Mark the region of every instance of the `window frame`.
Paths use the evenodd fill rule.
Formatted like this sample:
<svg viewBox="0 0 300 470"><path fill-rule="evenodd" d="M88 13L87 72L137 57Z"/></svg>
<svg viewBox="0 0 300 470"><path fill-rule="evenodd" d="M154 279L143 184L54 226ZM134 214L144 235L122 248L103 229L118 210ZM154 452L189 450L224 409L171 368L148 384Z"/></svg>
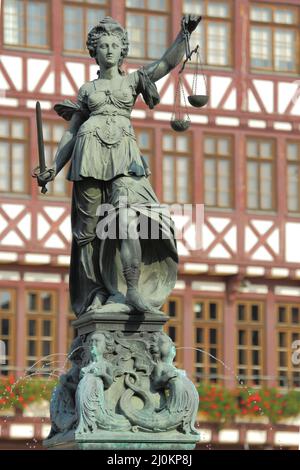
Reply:
<svg viewBox="0 0 300 470"><path fill-rule="evenodd" d="M189 204L193 202L194 187L193 174L193 166L194 162L193 149L193 135L191 131L184 132L184 134L187 138L188 144L188 148L186 152L181 152L176 150L176 140L175 143L175 150L165 150L163 142L164 136L168 135L175 139L181 136L181 134L177 135L174 131L168 130L163 130L161 140L161 148L162 156L161 160L162 182L162 198L164 203L169 204ZM177 182L177 157L184 157L188 162L188 169L187 188L188 200L183 202L179 202L177 198L178 197ZM174 172L173 183L175 199L172 201L165 201L164 196L164 161L165 157L171 157L174 161Z"/></svg>
<svg viewBox="0 0 300 470"><path fill-rule="evenodd" d="M235 186L234 182L235 178L235 158L234 151L235 147L234 142L234 135L215 133L204 133L203 136L203 194L204 205L212 209L231 210L235 208ZM214 159L215 162L219 162L222 158L229 162L229 171L230 169L229 178L229 189L230 187L229 196L229 206L210 205L205 201L206 193L205 176L206 178L205 167L205 163L207 159ZM226 138L229 143L229 156L227 157L223 155L210 154L206 154L205 149L205 141L206 137L215 139L217 140ZM219 203L219 192L218 177L219 173L218 169L219 165L217 163L216 182L217 182L216 195L217 202Z"/></svg>
<svg viewBox="0 0 300 470"><path fill-rule="evenodd" d="M53 128L55 125L59 125L63 126L65 130L64 133L68 128L67 121L63 120L58 120L46 119L44 121L44 147L48 146L51 148L51 152L56 147L56 151L60 141L54 140L53 135ZM64 194L54 192L54 185L55 181L48 184L48 192L47 196L54 200L70 200L72 193L72 186L68 180L66 180L67 174L69 169L70 163L68 162L60 172L64 176L65 182L65 186L66 190ZM51 139L47 139L45 136L45 125L48 125L50 128Z"/></svg>
<svg viewBox="0 0 300 470"><path fill-rule="evenodd" d="M62 53L65 55L85 55L89 52L86 47L86 40L88 35L86 17L87 19L87 9L100 10L105 10L105 16L110 15L110 3L106 0L106 2L102 4L90 3L89 0L82 0L78 1L70 0L62 0L62 16L63 20L62 43ZM65 46L65 33L66 19L65 8L66 6L79 8L83 9L83 37L81 38L84 42L84 46L83 49L67 49Z"/></svg>
<svg viewBox="0 0 300 470"><path fill-rule="evenodd" d="M155 139L154 128L148 127L144 127L134 126L134 131L136 138L137 143L142 156L144 156L144 151L149 154L150 158L150 163L149 168L151 172L151 173L148 177L148 179L154 187L155 183L155 169L154 154L153 150L155 145ZM149 136L149 146L148 148L140 146L139 142L138 141L138 137L142 132L147 132Z"/></svg>
<svg viewBox="0 0 300 470"><path fill-rule="evenodd" d="M37 0L41 3L46 4L46 29L45 27L46 33L46 45L37 45L27 44L27 31L28 31L27 24L27 12L28 4L32 2L33 3L37 3L32 0L21 0L24 5L24 37L26 42L21 44L7 44L5 41L4 11L4 2L7 0L3 0L2 17L3 26L2 31L2 44L5 49L19 49L34 50L43 52L52 50L52 22L47 23L47 18L52 18L52 3L47 0Z"/></svg>
<svg viewBox="0 0 300 470"><path fill-rule="evenodd" d="M6 364L0 364L0 375L6 375L15 367L16 363L16 350L17 346L16 335L16 314L17 298L17 294L16 289L3 287L1 285L0 293L5 292L9 292L11 297L11 306L8 310L0 308L0 320L9 320L9 335L2 335L2 325L0 322L0 339L3 341L8 341L9 345L9 354L6 354ZM3 374L3 370L5 373Z"/></svg>
<svg viewBox="0 0 300 470"><path fill-rule="evenodd" d="M286 153L285 151L286 157L286 200L287 212L293 214L299 214L300 212L300 140L293 139L290 139L286 140ZM298 173L297 177L299 189L298 192L298 206L297 210L293 210L289 208L289 190L288 192L289 184L289 176L288 171L291 166L292 168L292 166L298 169ZM288 145L291 144L297 145L298 149L298 159L294 160L288 158Z"/></svg>
<svg viewBox="0 0 300 470"><path fill-rule="evenodd" d="M294 302L283 302L277 301L275 305L276 307L276 324L275 329L276 333L276 370L278 374L277 381L277 386L281 389L294 388L298 390L300 389L300 376L299 379L299 386L295 386L293 383L293 373L300 373L299 365L294 365L292 361L292 354L298 350L292 348L292 334L298 334L298 341L300 341L300 332L295 329L299 324L291 321L292 319L292 308L297 308L300 316L300 303ZM287 321L283 322L279 322L279 310L281 307L285 308L287 312ZM285 352L288 358L286 366L281 366L279 356L280 352ZM287 346L280 346L280 341L279 334L284 332L287 336ZM280 385L281 373L282 371L286 371L286 385Z"/></svg>
<svg viewBox="0 0 300 470"><path fill-rule="evenodd" d="M148 1L151 5L151 0L146 0L146 6L140 8L127 6L125 1L125 18L126 30L129 31L130 29L128 26L127 15L129 14L142 16L145 20L145 26L144 49L145 53L144 56L132 56L130 53L130 43L129 46L129 59L134 60L143 60L151 62L159 59L162 55L166 51L162 49L160 56L154 58L149 56L148 45L149 23L149 17L155 17L159 16L167 19L166 43L165 47L168 48L170 44L171 40L171 34L170 21L168 22L171 18L170 0L166 0L167 2L167 8L164 10L157 10L148 8Z"/></svg>
<svg viewBox="0 0 300 470"><path fill-rule="evenodd" d="M234 36L234 11L233 4L232 0L216 0L220 3L228 5L229 9L229 13L227 18L223 18L215 16L209 16L207 13L207 8L210 0L203 0L204 4L204 11L202 15L202 20L200 26L204 28L203 32L204 40L204 44L200 44L201 61L202 59L203 64L206 68L221 69L230 69L234 68L234 43L235 39ZM208 63L208 40L207 42L208 34L208 28L210 23L225 23L229 25L228 32L227 30L228 37L228 41L227 54L228 64L222 64ZM184 10L184 0L183 0L182 5L182 15L186 14ZM193 58L191 63L196 62Z"/></svg>
<svg viewBox="0 0 300 470"><path fill-rule="evenodd" d="M245 153L245 199L246 211L250 212L254 211L272 213L277 211L277 200L276 196L277 182L276 175L277 177L277 169L276 165L277 163L277 143L275 138L271 137L246 136L244 149ZM270 163L272 171L271 172L271 180L272 196L271 194L272 207L267 209L261 207L261 194L260 163ZM259 178L257 182L259 207L253 208L248 206L248 162L255 162L258 164L259 172ZM248 157L247 145L249 140L253 140L259 143L268 142L272 144L272 158L252 157Z"/></svg>
<svg viewBox="0 0 300 470"><path fill-rule="evenodd" d="M250 71L256 73L256 72L267 73L267 74L272 73L288 75L294 75L299 73L300 63L299 57L300 49L300 35L299 31L300 23L300 8L296 6L289 4L285 7L280 4L258 3L252 2L254 3L250 3L249 16L249 59ZM295 70L279 70L275 68L275 43L274 36L277 28L291 30L291 29L295 30L296 34L295 61ZM271 67L258 67L252 65L251 42L251 37L252 27L264 27L271 31L271 41L272 63ZM270 8L272 15L272 22L253 20L251 18L251 7ZM278 23L274 21L274 12L280 10L289 10L293 11L293 14L297 19L294 24Z"/></svg>
<svg viewBox="0 0 300 470"><path fill-rule="evenodd" d="M9 125L9 137L4 137L0 136L0 142L8 142L10 150L9 155L9 190L0 190L0 195L6 195L8 194L13 195L16 197L22 196L26 196L30 195L31 186L30 185L28 176L23 179L24 183L24 190L19 192L20 191L14 191L12 187L13 179L13 170L11 147L14 143L22 143L24 146L24 175L30 175L30 163L26 157L29 155L30 143L30 126L29 119L27 118L15 116L16 117L6 116L1 116L0 120L2 119L8 121ZM22 121L24 124L24 137L18 138L12 137L12 123L15 121Z"/></svg>
<svg viewBox="0 0 300 470"><path fill-rule="evenodd" d="M43 341L48 341L50 344L50 355L55 355L57 343L57 332L56 330L58 322L57 314L58 300L58 292L53 289L34 289L27 288L25 291L25 324L26 322L25 331L26 331L25 338L25 367L27 371L33 370L34 373L37 368L38 371L42 369L42 360L44 356L42 351L43 345ZM51 311L47 312L40 308L42 301L42 294L44 293L50 294L53 302ZM33 293L38 295L37 306L36 310L30 310L27 303L28 295ZM52 333L50 337L42 335L43 321L47 320L51 322ZM36 320L36 333L34 336L29 334L29 320ZM35 356L29 356L29 341L34 341L36 346L36 352ZM28 365L29 362L33 360L41 365L31 369L33 366ZM45 338L50 338L50 340L45 340ZM48 370L46 367L44 370Z"/></svg>
<svg viewBox="0 0 300 470"><path fill-rule="evenodd" d="M220 361L223 361L224 349L224 307L224 303L222 299L214 298L209 298L193 297L192 305L193 311L193 328L194 332L193 339L193 347L195 348L194 365L194 375L196 383L223 383L224 371L224 367ZM210 318L209 313L210 304L216 304L217 308L217 318L215 319ZM199 303L203 304L203 318L197 318L196 315L195 305ZM216 349L219 356L214 363L210 361L209 351L213 347ZM199 347L208 353L208 354L203 353L203 362L197 362L197 356L196 354ZM211 343L209 336L212 329L217 330L217 338L216 343ZM197 342L197 329L200 328L203 330L203 343ZM197 368L201 367L203 370L204 377L198 378ZM216 368L216 379L211 378L210 368Z"/></svg>
<svg viewBox="0 0 300 470"><path fill-rule="evenodd" d="M163 330L169 337L169 328L172 327L176 329L176 341L173 341L175 345L176 349L176 354L174 362L175 366L179 368L183 368L183 351L182 347L183 343L184 316L183 303L183 298L179 296L170 296L167 301L164 305L162 309L165 314L170 317L167 322L164 326ZM169 302L175 302L177 315L173 316L169 316L169 307Z"/></svg>
<svg viewBox="0 0 300 470"><path fill-rule="evenodd" d="M235 304L235 338L236 336L235 344L236 348L235 361L235 367L236 375L242 383L254 387L262 387L265 373L266 361L264 344L265 346L265 338L266 332L264 327L265 325L266 307L264 302L260 300L248 300L238 299ZM258 329L260 336L260 345L254 347L250 340L250 334ZM255 305L259 306L260 312L260 317L259 321L255 321L251 320L251 307ZM260 365L254 365L251 357L252 351L258 350L260 354ZM240 329L246 331L246 344L241 346L239 343L239 333ZM246 316L245 320L239 320L238 317L239 305L245 306ZM239 352L241 349L246 351L246 359L245 364L239 364ZM260 373L258 376L259 384L252 383L253 378L252 369L259 369ZM240 374L239 369L244 369L246 372L245 377Z"/></svg>

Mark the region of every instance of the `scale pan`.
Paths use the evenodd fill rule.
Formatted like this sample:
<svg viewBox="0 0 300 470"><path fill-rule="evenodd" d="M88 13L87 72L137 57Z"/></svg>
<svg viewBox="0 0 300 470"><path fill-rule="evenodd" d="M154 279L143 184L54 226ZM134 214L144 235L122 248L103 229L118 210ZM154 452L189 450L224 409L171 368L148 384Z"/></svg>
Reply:
<svg viewBox="0 0 300 470"><path fill-rule="evenodd" d="M171 120L171 127L172 127L174 131L181 132L182 132L188 129L190 125L190 121L189 120L179 119L174 119L176 120Z"/></svg>
<svg viewBox="0 0 300 470"><path fill-rule="evenodd" d="M195 107L202 107L206 105L208 103L209 97L208 95L190 95L189 97L188 95L188 100L191 105Z"/></svg>

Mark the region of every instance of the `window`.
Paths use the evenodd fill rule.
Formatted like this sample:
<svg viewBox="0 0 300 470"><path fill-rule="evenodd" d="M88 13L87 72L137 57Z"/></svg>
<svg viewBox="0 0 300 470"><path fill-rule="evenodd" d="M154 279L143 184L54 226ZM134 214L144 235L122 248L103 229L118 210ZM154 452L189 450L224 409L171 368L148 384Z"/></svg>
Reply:
<svg viewBox="0 0 300 470"><path fill-rule="evenodd" d="M275 198L274 185L275 177L274 172L275 146L275 142L272 140L249 138L246 143L247 163L247 205L248 209L268 210L275 210Z"/></svg>
<svg viewBox="0 0 300 470"><path fill-rule="evenodd" d="M231 7L231 2L227 1L195 0L183 0L183 14L197 14L202 16L203 18L200 24L191 36L191 48L194 49L199 43L203 61L206 65L223 66L232 66L231 52L232 48L232 32L231 20L232 16Z"/></svg>
<svg viewBox="0 0 300 470"><path fill-rule="evenodd" d="M144 158L152 174L152 178L150 175L150 181L154 180L153 179L153 161L152 154L154 146L153 135L153 131L148 129L140 128L139 129L135 128L135 133L137 141L138 146L140 150L141 154Z"/></svg>
<svg viewBox="0 0 300 470"><path fill-rule="evenodd" d="M34 48L49 48L49 18L50 14L49 3L48 1L26 0L3 0L4 44L7 45L27 47Z"/></svg>
<svg viewBox="0 0 300 470"><path fill-rule="evenodd" d="M57 308L57 304L56 293L52 291L28 291L26 294L26 363L30 373L37 371L48 371L56 367L58 358L54 356L50 357L55 353L55 324Z"/></svg>
<svg viewBox="0 0 300 470"><path fill-rule="evenodd" d="M53 166L53 161L57 150L58 144L65 130L65 126L63 123L59 123L51 121L47 121L43 123L43 130L45 153L46 164L49 168ZM66 179L67 168L65 167L55 178L55 180L47 184L48 194L51 195L61 197L70 195L71 188L70 184Z"/></svg>
<svg viewBox="0 0 300 470"><path fill-rule="evenodd" d="M15 366L15 347L16 343L15 338L15 304L16 300L14 291L9 289L0 289L0 340L4 342L5 348L5 363L1 364L0 361L0 373L4 375L8 375L9 371Z"/></svg>
<svg viewBox="0 0 300 470"><path fill-rule="evenodd" d="M299 322L300 324L300 304L279 304L276 306L277 316L277 326L276 330L277 342L277 361L278 383L278 387L283 387L300 388L300 373L299 364L293 363L293 353L299 350L300 343L292 344L296 341L300 341Z"/></svg>
<svg viewBox="0 0 300 470"><path fill-rule="evenodd" d="M232 140L230 137L220 136L205 136L204 143L204 201L207 206L226 208L233 206L233 197L232 188L234 187L233 178L233 168L232 161L233 149Z"/></svg>
<svg viewBox="0 0 300 470"><path fill-rule="evenodd" d="M251 65L253 69L267 71L290 72L298 72L298 60L297 43L299 39L299 8L288 7L276 5L262 5L255 4L251 6L250 18L251 20L250 43Z"/></svg>
<svg viewBox="0 0 300 470"><path fill-rule="evenodd" d="M223 371L222 358L222 308L221 302L212 300L199 300L194 301L193 307L194 315L194 329L195 335L194 339L195 355L195 379L197 383L202 381L215 383L220 382Z"/></svg>
<svg viewBox="0 0 300 470"><path fill-rule="evenodd" d="M191 141L191 135L188 133L184 135L177 135L174 133L165 133L163 136L163 198L164 202L169 203L177 202L180 203L187 203L191 201L192 192L191 171L192 158Z"/></svg>
<svg viewBox="0 0 300 470"><path fill-rule="evenodd" d="M27 121L20 119L8 119L0 116L0 192L24 193L28 192L28 178L26 177L29 173L27 162L28 160L28 143L27 145L28 128Z"/></svg>
<svg viewBox="0 0 300 470"><path fill-rule="evenodd" d="M299 187L300 183L300 142L287 142L287 152L286 150L287 158L287 206L289 212L300 212L300 191Z"/></svg>
<svg viewBox="0 0 300 470"><path fill-rule="evenodd" d="M169 18L168 11L170 11L168 0L126 0L127 9L126 20L126 26L128 33L130 46L129 51L130 56L135 57L153 59L161 57L166 49L169 45Z"/></svg>
<svg viewBox="0 0 300 470"><path fill-rule="evenodd" d="M86 52L86 43L88 32L98 23L100 19L106 16L108 12L106 0L65 0L64 11L64 47L65 51L81 53Z"/></svg>
<svg viewBox="0 0 300 470"><path fill-rule="evenodd" d="M237 355L236 359L237 367L237 374L240 380L245 384L252 386L261 385L261 377L263 373L264 364L263 357L263 347L264 343L263 338L263 330L264 312L262 303L250 302L238 302L237 305L236 317L237 323L237 338L236 342L237 348Z"/></svg>
<svg viewBox="0 0 300 470"><path fill-rule="evenodd" d="M174 363L179 368L183 367L182 359L183 355L183 349L177 349L183 347L183 305L181 297L170 297L168 301L164 306L163 310L170 318L167 323L164 329L165 333L167 333L174 343L176 348L176 355Z"/></svg>

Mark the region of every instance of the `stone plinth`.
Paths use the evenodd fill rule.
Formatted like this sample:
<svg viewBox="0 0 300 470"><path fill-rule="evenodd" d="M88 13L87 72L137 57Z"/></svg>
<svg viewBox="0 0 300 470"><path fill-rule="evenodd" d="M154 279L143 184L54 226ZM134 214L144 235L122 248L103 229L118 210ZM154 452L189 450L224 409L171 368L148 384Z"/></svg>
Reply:
<svg viewBox="0 0 300 470"><path fill-rule="evenodd" d="M61 379L53 394L50 407L52 427L49 437L44 443L47 448L80 449L193 449L200 438L194 426L198 407L198 394L192 382L186 377L185 372L175 368L173 360L176 353L173 342L162 330L168 318L161 314L143 314L111 312L104 308L99 311L89 312L73 322L79 336L73 342L69 356L73 366Z"/></svg>

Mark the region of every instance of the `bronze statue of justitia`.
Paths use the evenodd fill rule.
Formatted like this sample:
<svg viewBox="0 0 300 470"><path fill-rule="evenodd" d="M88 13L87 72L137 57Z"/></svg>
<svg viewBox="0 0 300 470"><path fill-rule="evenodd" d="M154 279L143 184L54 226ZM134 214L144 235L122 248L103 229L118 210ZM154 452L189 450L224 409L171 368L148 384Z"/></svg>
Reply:
<svg viewBox="0 0 300 470"><path fill-rule="evenodd" d="M77 317L88 311L101 311L102 307L139 312L157 312L173 288L176 280L178 259L173 228L166 213L162 209L148 179L149 169L138 148L130 117L137 97L141 93L147 105L152 108L160 101L155 82L167 74L180 63L185 53L186 34L191 35L202 18L195 15L186 15L182 21L182 28L172 45L167 49L160 59L143 67L132 73L126 74L120 69L127 54L129 46L127 32L118 22L109 17L104 18L88 33L87 46L90 56L95 59L99 67L98 78L83 84L79 90L77 105L67 100L55 106L56 112L71 122L59 144L53 167L38 176L39 184L43 186L53 179L71 159L67 178L73 182L71 222L73 239L72 244L70 274L70 294L72 307ZM108 220L118 220L116 237L98 237L97 226L101 220L101 207L105 204L115 208L115 219L108 210ZM158 223L160 237L145 239L133 235L137 233L141 218ZM169 236L161 236L167 233L169 227Z"/></svg>

